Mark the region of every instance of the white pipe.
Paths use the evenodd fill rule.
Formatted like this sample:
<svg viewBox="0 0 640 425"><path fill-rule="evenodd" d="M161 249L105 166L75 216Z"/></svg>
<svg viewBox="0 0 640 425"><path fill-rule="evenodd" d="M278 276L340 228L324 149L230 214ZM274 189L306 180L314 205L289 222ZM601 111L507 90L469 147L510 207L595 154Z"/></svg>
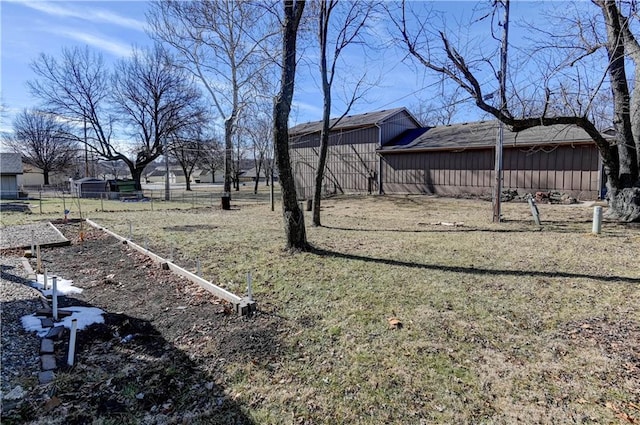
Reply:
<svg viewBox="0 0 640 425"><path fill-rule="evenodd" d="M71 323L70 336L69 343L69 347L67 363L69 366L73 366L74 362L75 352L76 337L77 327L77 319L73 319Z"/></svg>
<svg viewBox="0 0 640 425"><path fill-rule="evenodd" d="M592 233L595 234L600 234L601 232L602 220L603 214L603 210L601 206L597 206L595 207L594 208L593 216Z"/></svg>
<svg viewBox="0 0 640 425"><path fill-rule="evenodd" d="M247 275L247 286L248 296L249 300L253 301L252 290L252 279L251 272L248 272Z"/></svg>
<svg viewBox="0 0 640 425"><path fill-rule="evenodd" d="M43 269L43 290L45 290L46 291L48 287L48 279L46 266L44 266Z"/></svg>
<svg viewBox="0 0 640 425"><path fill-rule="evenodd" d="M52 309L54 321L58 321L58 317L57 292L57 276L53 275L55 276L52 276Z"/></svg>

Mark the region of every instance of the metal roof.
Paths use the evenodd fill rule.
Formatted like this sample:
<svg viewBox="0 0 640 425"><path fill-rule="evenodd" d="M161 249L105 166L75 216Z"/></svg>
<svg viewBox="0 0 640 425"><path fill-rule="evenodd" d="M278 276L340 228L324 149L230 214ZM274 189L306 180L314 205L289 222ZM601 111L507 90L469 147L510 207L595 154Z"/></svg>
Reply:
<svg viewBox="0 0 640 425"><path fill-rule="evenodd" d="M411 134L405 132L382 147L379 151L384 152L419 150L446 150L472 148L485 148L495 146L499 123L498 121L481 121L477 122L447 125L428 128L420 135L418 131ZM593 143L592 138L582 129L576 126L566 125L555 125L551 126L538 126L516 133L510 131L506 125L504 129L504 147L511 147L541 145L552 145L578 143Z"/></svg>
<svg viewBox="0 0 640 425"><path fill-rule="evenodd" d="M17 153L0 153L0 173L3 174L15 175L16 174L23 174L23 168L21 155Z"/></svg>
<svg viewBox="0 0 640 425"><path fill-rule="evenodd" d="M419 127L420 124L406 108L400 106L400 108L364 113L365 114L350 115L343 117L338 124L332 131L350 128L357 128L368 127L383 123L384 121L401 112L405 111L416 123ZM322 127L322 120L300 124L289 129L290 136L295 135L309 134L321 131ZM330 119L330 126L336 122L337 118Z"/></svg>

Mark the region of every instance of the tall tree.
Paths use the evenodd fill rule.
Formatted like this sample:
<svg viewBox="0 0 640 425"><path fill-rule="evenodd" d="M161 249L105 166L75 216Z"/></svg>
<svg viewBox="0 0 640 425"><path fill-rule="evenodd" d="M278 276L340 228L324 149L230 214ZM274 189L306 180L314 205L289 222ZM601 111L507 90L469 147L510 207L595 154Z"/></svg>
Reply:
<svg viewBox="0 0 640 425"><path fill-rule="evenodd" d="M102 56L86 48L63 48L59 58L42 53L31 65L37 78L28 83L33 95L43 101L43 106L47 111L63 120L71 122L84 133L77 138L85 145L86 151L96 154L106 160L128 159L126 155L120 152L117 145L112 143L112 135L115 119L109 110L110 82L109 73L103 61Z"/></svg>
<svg viewBox="0 0 640 425"><path fill-rule="evenodd" d="M232 158L234 134L237 129L238 118L247 104L259 93L264 69L269 63L264 56L265 42L274 35L265 24L265 20L269 15L266 8L252 2L232 0L210 0L189 2L178 0L166 0L152 3L152 9L148 16L153 37L175 49L179 54L182 65L201 81L206 90L210 95L218 116L224 120L225 168L224 192L229 195L231 188Z"/></svg>
<svg viewBox="0 0 640 425"><path fill-rule="evenodd" d="M178 139L193 128L205 123L205 109L201 102L201 94L185 71L175 66L172 57L159 46L150 49L134 50L131 57L117 63L113 77L113 100L136 143L135 148L135 160L123 160L129 165L137 190L141 190L140 180L145 167L161 155L172 140Z"/></svg>
<svg viewBox="0 0 640 425"><path fill-rule="evenodd" d="M338 63L341 55L349 45L364 42L362 34L374 10L375 3L368 1L357 1L340 2L336 0L318 0L317 5L318 39L320 50L320 60L319 69L321 74L323 101L323 113L319 155L316 170L313 206L313 226L321 226L321 209L322 187L328 150L330 132L349 112L354 104L364 93L362 89L365 81L364 76L358 80L352 92L351 97L346 103L346 107L340 117L331 124L332 94L332 87L338 72ZM338 4L345 5L342 11Z"/></svg>
<svg viewBox="0 0 640 425"><path fill-rule="evenodd" d="M224 147L218 136L214 134L206 137L202 140L203 147L202 156L199 165L202 169L212 174L212 183L216 183L215 178L216 171L221 170L224 165Z"/></svg>
<svg viewBox="0 0 640 425"><path fill-rule="evenodd" d="M13 136L6 140L9 147L21 155L26 162L42 170L45 186L50 184L49 175L53 172L60 172L72 165L76 157L80 152L80 147L71 133L71 127L66 123L43 111L24 109L15 119L13 123Z"/></svg>
<svg viewBox="0 0 640 425"><path fill-rule="evenodd" d="M630 27L636 21L635 2L628 3L611 0L593 0L599 16L577 16L571 19L571 28L561 35L562 27L552 26L553 30L539 29L547 39L552 39L554 44L539 43L529 54L531 58L551 52L551 56L540 59L542 73L527 81L541 81L540 96L526 85L511 88L512 96L494 99L495 83L500 77L492 58L464 56L444 30L431 32L435 26L429 14L415 8L413 4L403 2L397 11L390 11L390 17L394 23L400 40L412 56L425 68L445 77L468 93L479 108L497 118L516 133L537 126L561 124L574 125L584 129L594 141L599 150L606 174L609 204L607 216L622 221L640 221L640 83L640 45ZM615 129L615 142L611 143L598 126L598 120L593 113L604 90L610 90L612 97L613 124ZM482 84L478 76L480 63L488 63L495 78L493 85ZM493 2L498 7L505 0ZM565 7L562 13L567 14L571 10ZM583 8L575 8L583 13Z"/></svg>
<svg viewBox="0 0 640 425"><path fill-rule="evenodd" d="M295 250L307 250L308 247L303 213L297 201L297 196L289 152L289 136L288 123L294 91L296 67L296 49L299 26L305 6L305 1L299 0L283 0L284 16L281 22L282 28L282 45L280 89L274 102L273 115L274 126L273 133L276 162L278 167L281 189L283 216L287 248Z"/></svg>

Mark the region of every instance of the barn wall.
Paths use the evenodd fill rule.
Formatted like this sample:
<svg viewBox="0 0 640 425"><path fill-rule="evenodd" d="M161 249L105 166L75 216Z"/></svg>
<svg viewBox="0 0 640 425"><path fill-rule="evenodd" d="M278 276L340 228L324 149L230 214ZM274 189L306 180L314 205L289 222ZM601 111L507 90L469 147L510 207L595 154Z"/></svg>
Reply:
<svg viewBox="0 0 640 425"><path fill-rule="evenodd" d="M378 147L378 143L363 143L359 144L341 144L330 146L328 150L326 167L323 186L323 193L328 194L353 193L369 193L369 185L371 180L371 190L376 193L378 188L375 178L378 165L378 156L375 151ZM311 199L313 196L315 176L315 171L317 166L319 147L305 147L291 150L291 160L296 184L296 188L299 199Z"/></svg>
<svg viewBox="0 0 640 425"><path fill-rule="evenodd" d="M448 195L472 194L477 195L490 195L494 184L494 149L455 151L447 151L397 154L385 154L382 163L382 185L385 193L418 193ZM506 148L503 157L503 189L516 189L520 193L542 191L559 191L583 199L596 199L599 192L598 181L599 169L597 149L592 145L580 145L576 146L562 146L546 149L522 149Z"/></svg>

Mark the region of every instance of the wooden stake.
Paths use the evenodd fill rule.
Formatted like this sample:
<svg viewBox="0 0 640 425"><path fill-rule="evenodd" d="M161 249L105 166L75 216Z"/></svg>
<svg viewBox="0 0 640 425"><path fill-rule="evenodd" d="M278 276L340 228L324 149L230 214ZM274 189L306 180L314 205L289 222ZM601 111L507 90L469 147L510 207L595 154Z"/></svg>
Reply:
<svg viewBox="0 0 640 425"><path fill-rule="evenodd" d="M36 248L36 252L37 264L36 269L37 267L37 273L42 273L42 263L41 256L40 245L37 245Z"/></svg>

